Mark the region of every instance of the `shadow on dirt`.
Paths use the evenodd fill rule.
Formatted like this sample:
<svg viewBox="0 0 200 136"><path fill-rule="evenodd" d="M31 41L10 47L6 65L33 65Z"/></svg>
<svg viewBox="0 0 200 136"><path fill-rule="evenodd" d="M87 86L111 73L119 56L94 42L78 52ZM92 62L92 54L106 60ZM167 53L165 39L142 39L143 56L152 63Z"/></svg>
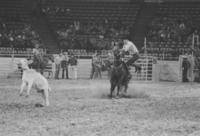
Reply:
<svg viewBox="0 0 200 136"><path fill-rule="evenodd" d="M118 98L132 99L142 99L151 97L143 92L135 92L131 94L127 93L129 94L120 94L118 97L115 93L113 96L113 98L117 98L120 99ZM100 98L103 99L111 99L111 98L110 94L101 94Z"/></svg>
<svg viewBox="0 0 200 136"><path fill-rule="evenodd" d="M43 105L38 103L34 104L29 104L15 103L1 103L0 105L0 109L5 110L3 111L13 110L17 110L30 109L44 107Z"/></svg>

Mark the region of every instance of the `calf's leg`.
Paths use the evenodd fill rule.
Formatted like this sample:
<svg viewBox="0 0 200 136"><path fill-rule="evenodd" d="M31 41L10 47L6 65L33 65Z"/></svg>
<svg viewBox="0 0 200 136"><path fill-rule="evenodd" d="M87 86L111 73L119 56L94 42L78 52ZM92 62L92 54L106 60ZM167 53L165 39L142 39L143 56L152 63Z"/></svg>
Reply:
<svg viewBox="0 0 200 136"><path fill-rule="evenodd" d="M49 90L47 89L43 90L42 89L42 94L44 101L45 105L48 106L49 106Z"/></svg>
<svg viewBox="0 0 200 136"><path fill-rule="evenodd" d="M33 83L33 81L30 81L28 84L27 94L26 97L29 97L31 88Z"/></svg>
<svg viewBox="0 0 200 136"><path fill-rule="evenodd" d="M21 85L20 92L20 96L22 96L24 88L26 85L27 84L23 81Z"/></svg>

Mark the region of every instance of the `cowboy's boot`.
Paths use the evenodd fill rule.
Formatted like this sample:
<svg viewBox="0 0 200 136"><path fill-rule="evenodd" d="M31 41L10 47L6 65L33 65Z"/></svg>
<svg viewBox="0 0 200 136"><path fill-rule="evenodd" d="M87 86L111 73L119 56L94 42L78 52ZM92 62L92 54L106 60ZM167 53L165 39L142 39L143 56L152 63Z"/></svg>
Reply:
<svg viewBox="0 0 200 136"><path fill-rule="evenodd" d="M128 75L127 79L128 77L128 82L132 77L132 76L130 72L131 67L130 69L129 65L126 64Z"/></svg>
<svg viewBox="0 0 200 136"><path fill-rule="evenodd" d="M128 72L128 82L132 77L132 76L130 72Z"/></svg>
<svg viewBox="0 0 200 136"><path fill-rule="evenodd" d="M135 73L139 72L140 73L142 68L141 67L140 65L134 63L131 65L135 67Z"/></svg>

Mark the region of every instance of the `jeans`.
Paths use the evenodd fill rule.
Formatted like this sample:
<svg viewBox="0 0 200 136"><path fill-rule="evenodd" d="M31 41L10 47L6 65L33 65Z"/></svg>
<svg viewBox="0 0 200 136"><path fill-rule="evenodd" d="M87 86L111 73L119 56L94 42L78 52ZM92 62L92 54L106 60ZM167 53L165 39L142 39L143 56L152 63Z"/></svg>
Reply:
<svg viewBox="0 0 200 136"><path fill-rule="evenodd" d="M66 72L66 79L70 78L68 76L68 67L65 68L62 68L62 79L64 79L64 75Z"/></svg>
<svg viewBox="0 0 200 136"><path fill-rule="evenodd" d="M59 74L60 68L60 64L56 64L56 70L55 75L55 79L59 79Z"/></svg>

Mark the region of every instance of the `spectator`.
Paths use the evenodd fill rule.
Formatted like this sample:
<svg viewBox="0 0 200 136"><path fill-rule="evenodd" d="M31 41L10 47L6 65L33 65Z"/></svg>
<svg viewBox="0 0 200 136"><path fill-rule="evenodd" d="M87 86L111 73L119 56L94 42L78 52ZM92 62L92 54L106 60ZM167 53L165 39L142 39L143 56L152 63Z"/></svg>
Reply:
<svg viewBox="0 0 200 136"><path fill-rule="evenodd" d="M56 65L54 60L52 60L52 77L55 78L56 70Z"/></svg>
<svg viewBox="0 0 200 136"><path fill-rule="evenodd" d="M197 30L195 30L193 34L192 41L192 43L193 45L198 47L199 49L199 35Z"/></svg>
<svg viewBox="0 0 200 136"><path fill-rule="evenodd" d="M60 69L61 57L60 55L56 55L55 58L55 69L56 67L55 72L55 79L59 79L59 73Z"/></svg>
<svg viewBox="0 0 200 136"><path fill-rule="evenodd" d="M94 61L97 55L96 52L92 57L91 66L91 70L90 79L94 79L93 78L95 71Z"/></svg>
<svg viewBox="0 0 200 136"><path fill-rule="evenodd" d="M66 72L66 79L70 78L68 76L68 63L69 59L68 54L67 52L63 53L62 54L61 64L62 74L62 79L64 79L64 75Z"/></svg>
<svg viewBox="0 0 200 136"><path fill-rule="evenodd" d="M183 58L182 67L182 77L183 75L182 80L184 82L188 82L189 81L187 75L188 77L188 70L190 67L190 63L187 58Z"/></svg>
<svg viewBox="0 0 200 136"><path fill-rule="evenodd" d="M92 62L92 67L91 72L90 79L99 78L97 77L102 78L101 73L101 59L99 54L95 53L95 55L93 55Z"/></svg>
<svg viewBox="0 0 200 136"><path fill-rule="evenodd" d="M78 62L76 57L72 54L70 58L69 59L69 72L71 76L72 79L77 79L77 74L78 70L77 72L78 69L77 68Z"/></svg>

